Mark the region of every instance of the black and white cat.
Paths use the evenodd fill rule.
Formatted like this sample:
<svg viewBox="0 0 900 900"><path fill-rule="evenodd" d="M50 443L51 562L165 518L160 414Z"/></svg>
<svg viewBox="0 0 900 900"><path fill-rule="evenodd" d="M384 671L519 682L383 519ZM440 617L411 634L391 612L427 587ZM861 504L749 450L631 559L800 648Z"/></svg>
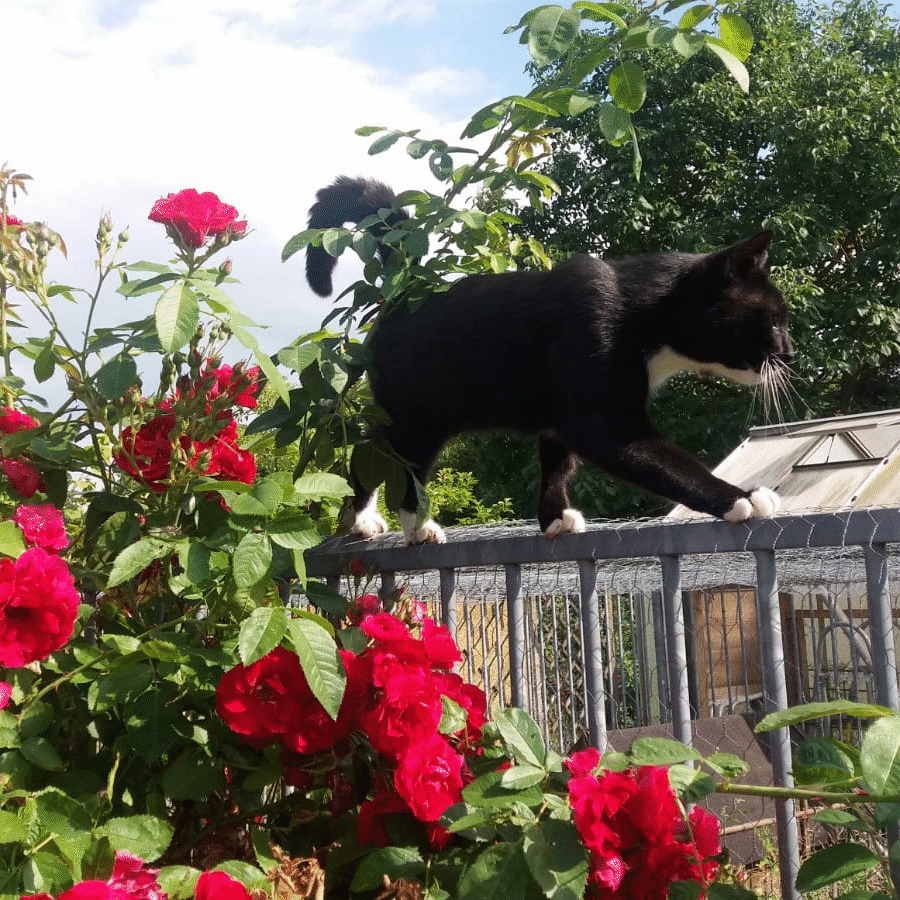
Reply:
<svg viewBox="0 0 900 900"><path fill-rule="evenodd" d="M764 269L772 233L764 231L725 249L706 254L658 253L611 261L578 254L548 271L522 271L465 277L412 312L401 306L379 317L371 335L372 363L368 372L375 398L391 418L382 435L423 484L446 440L464 431L501 428L538 435L542 474L537 518L547 537L584 530L584 517L570 505L567 489L579 456L640 487L700 511L735 522L774 514L780 506L777 494L763 486L746 491L713 476L703 464L658 434L646 415L647 395L671 376L682 371L725 376L748 386L781 381L792 358L785 303ZM337 227L390 207L395 195L379 182L344 177L319 192L310 212L310 227ZM445 540L435 521L417 521L415 483L410 476L399 516L408 543ZM386 530L372 493L356 485L353 533L370 538ZM309 247L306 277L317 294L329 295L335 259L320 248ZM392 222L405 216L394 210Z"/></svg>

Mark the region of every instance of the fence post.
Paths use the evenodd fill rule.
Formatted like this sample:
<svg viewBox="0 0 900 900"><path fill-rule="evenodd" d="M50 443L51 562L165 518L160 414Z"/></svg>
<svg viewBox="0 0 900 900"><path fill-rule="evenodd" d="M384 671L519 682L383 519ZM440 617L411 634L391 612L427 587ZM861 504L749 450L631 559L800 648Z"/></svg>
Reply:
<svg viewBox="0 0 900 900"><path fill-rule="evenodd" d="M440 568L440 577L441 621L449 630L455 641L457 636L457 614L455 598L456 584L456 570L452 568Z"/></svg>
<svg viewBox="0 0 900 900"><path fill-rule="evenodd" d="M587 711L589 734L592 744L602 751L606 749L607 742L605 704L606 696L603 678L602 635L598 596L596 587L597 575L596 562L592 559L579 561L580 600L581 622L588 706Z"/></svg>
<svg viewBox="0 0 900 900"><path fill-rule="evenodd" d="M886 544L872 544L865 547L865 559L868 603L872 648L873 669L877 702L894 710L900 709L900 697L898 693L897 668L892 609L888 577L888 560ZM900 865L891 860L890 867L891 877L896 890L900 890ZM894 844L900 837L900 826L894 824L886 828L889 844Z"/></svg>
<svg viewBox="0 0 900 900"><path fill-rule="evenodd" d="M512 706L524 708L526 697L525 668L525 616L521 585L521 566L511 564L505 566L510 665L511 695Z"/></svg>
<svg viewBox="0 0 900 900"><path fill-rule="evenodd" d="M775 555L773 550L756 550L758 623L762 658L764 693L767 712L783 710L788 706L787 689ZM800 895L795 886L799 865L799 837L794 801L790 799L775 800L776 823L778 840L782 897L799 900ZM789 728L781 728L769 733L774 780L777 787L793 787L790 735Z"/></svg>
<svg viewBox="0 0 900 900"><path fill-rule="evenodd" d="M681 588L680 556L665 554L660 557L662 572L662 595L665 620L670 699L674 737L677 741L690 745L692 741L691 717L683 600Z"/></svg>

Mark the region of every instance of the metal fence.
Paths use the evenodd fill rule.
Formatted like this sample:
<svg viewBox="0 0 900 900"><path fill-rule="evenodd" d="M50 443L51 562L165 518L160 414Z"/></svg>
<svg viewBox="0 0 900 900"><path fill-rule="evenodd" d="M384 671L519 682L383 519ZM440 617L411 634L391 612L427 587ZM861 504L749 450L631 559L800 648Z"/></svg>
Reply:
<svg viewBox="0 0 900 900"><path fill-rule="evenodd" d="M591 523L585 533L545 540L534 524L448 529L448 544L405 547L397 535L366 542L338 537L307 553L307 574L325 578L335 587L351 590L350 566L378 573L382 594L391 596L400 585L454 631L465 656L460 673L485 690L492 706L520 705L533 715L551 746L563 753L588 744L625 749L638 733L670 734L706 753L725 748L749 761L752 781L792 786L790 730L757 737L751 727L766 712L809 701L842 698L872 700L900 710L896 663L897 621L900 611L897 546L900 542L900 509L874 509L782 517L739 525L707 520ZM726 842L737 862L754 862L765 852L767 826L778 849L782 897L794 897L801 845L819 839L793 802L733 801L716 797L711 804L725 825ZM847 732L853 724L835 719L806 725L807 733Z"/></svg>

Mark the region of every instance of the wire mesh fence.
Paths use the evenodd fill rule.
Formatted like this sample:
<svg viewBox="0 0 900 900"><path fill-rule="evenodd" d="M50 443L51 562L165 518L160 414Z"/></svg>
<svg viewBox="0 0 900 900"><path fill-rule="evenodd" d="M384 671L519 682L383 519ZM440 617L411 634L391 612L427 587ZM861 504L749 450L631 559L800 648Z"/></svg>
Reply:
<svg viewBox="0 0 900 900"><path fill-rule="evenodd" d="M900 510L890 509L786 517L738 526L712 521L597 523L582 534L546 541L529 525L450 530L448 545L408 548L393 539L377 542L338 540L308 556L308 570L339 584L351 561L380 572L385 592L398 586L455 630L464 658L459 673L485 690L492 708L521 705L536 719L550 746L562 753L591 744L624 749L640 734L668 734L693 743L703 754L725 749L748 762L751 782L791 784L791 745L802 736L821 734L857 741L857 720L836 717L816 720L798 729L757 736L752 728L766 712L801 703L844 698L899 707L896 662L900 589ZM776 843L782 870L782 896L793 896L799 848L820 839L803 811L791 803L715 796L711 804L724 824L727 844L736 863L757 862Z"/></svg>

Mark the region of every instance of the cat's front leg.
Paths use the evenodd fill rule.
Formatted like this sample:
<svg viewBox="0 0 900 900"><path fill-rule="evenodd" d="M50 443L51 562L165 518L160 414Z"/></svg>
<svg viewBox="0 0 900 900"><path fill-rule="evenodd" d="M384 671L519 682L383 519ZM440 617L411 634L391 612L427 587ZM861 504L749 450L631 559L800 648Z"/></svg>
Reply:
<svg viewBox="0 0 900 900"><path fill-rule="evenodd" d="M428 543L446 543L446 537L442 528L432 519L428 519L417 525L418 519L417 513L406 510L400 508L398 515L407 543L413 545Z"/></svg>
<svg viewBox="0 0 900 900"><path fill-rule="evenodd" d="M590 430L585 429L586 422L572 436L572 445L580 455L618 476L640 487L700 512L734 522L774 515L781 505L778 495L768 488L758 487L748 491L724 481L711 473L699 460L656 433L649 424L633 427L625 434L611 436L609 426L598 420Z"/></svg>
<svg viewBox="0 0 900 900"><path fill-rule="evenodd" d="M749 492L748 496L738 498L732 507L722 516L726 520L732 522L742 522L752 518L773 516L781 506L780 496L771 489L764 487L759 487Z"/></svg>

